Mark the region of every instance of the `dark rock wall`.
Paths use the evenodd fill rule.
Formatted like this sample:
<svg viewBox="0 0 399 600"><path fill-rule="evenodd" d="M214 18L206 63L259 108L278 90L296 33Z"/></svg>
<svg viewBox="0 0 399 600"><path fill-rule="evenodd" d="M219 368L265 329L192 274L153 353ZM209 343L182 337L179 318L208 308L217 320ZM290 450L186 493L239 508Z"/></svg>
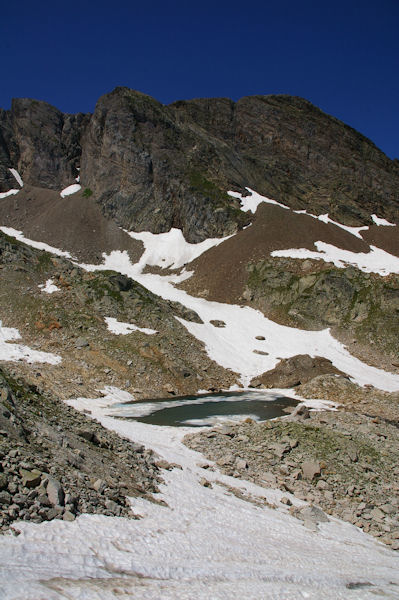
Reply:
<svg viewBox="0 0 399 600"><path fill-rule="evenodd" d="M288 96L259 96L245 97L236 102L223 98L181 101L165 106L150 97L126 88L118 88L100 98L93 115L66 115L46 103L27 99L14 100L10 111L0 111L0 191L6 190L15 183L8 170L10 166L17 168L26 182L36 186L59 190L72 183L80 165L82 186L90 189L106 214L127 228L160 232L179 226L189 241L196 242L209 237L229 234L248 223L250 217L239 210L237 202L225 194L228 189L244 190L246 186L295 208L305 208L318 214L327 212L342 223L355 224L370 222L371 212L392 220L398 220L399 196L399 163L388 158L369 140L338 120L325 114L306 100Z"/></svg>

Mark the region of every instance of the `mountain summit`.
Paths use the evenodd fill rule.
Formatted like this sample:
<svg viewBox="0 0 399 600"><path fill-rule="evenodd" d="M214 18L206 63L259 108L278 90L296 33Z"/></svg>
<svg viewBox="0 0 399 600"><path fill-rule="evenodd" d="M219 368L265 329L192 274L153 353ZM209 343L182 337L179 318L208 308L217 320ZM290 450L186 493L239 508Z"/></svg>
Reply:
<svg viewBox="0 0 399 600"><path fill-rule="evenodd" d="M342 122L324 113L304 99L282 95L244 97L237 102L222 98L181 101L165 106L148 96L127 88L119 87L99 99L93 114L66 115L46 103L28 99L14 99L10 111L0 111L0 192L7 191L15 182L9 168L11 164L21 175L26 185L57 191L68 186L80 175L81 185L91 193L105 215L115 219L120 226L137 231L166 232L172 227L181 229L188 242L198 242L208 238L231 234L248 224L248 220L225 190L244 192L247 187L296 209L305 209L317 215L327 213L335 220L348 225L370 224L370 215L376 213L389 220L397 219L399 204L399 162L388 158L369 140Z"/></svg>

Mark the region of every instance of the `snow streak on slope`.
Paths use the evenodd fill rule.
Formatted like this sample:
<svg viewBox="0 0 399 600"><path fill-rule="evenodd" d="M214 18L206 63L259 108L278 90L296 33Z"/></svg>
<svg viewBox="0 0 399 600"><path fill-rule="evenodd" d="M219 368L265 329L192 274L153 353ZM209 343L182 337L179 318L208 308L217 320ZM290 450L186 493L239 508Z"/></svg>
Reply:
<svg viewBox="0 0 399 600"><path fill-rule="evenodd" d="M147 265L152 266L158 266L164 268L177 269L192 261L209 249L220 244L231 236L223 238L211 238L199 243L195 244L188 243L185 239L181 230L173 228L168 232L159 234L155 234L148 232L142 232L138 233L125 231L133 238L143 242L145 250L139 261L138 265L143 268Z"/></svg>
<svg viewBox="0 0 399 600"><path fill-rule="evenodd" d="M22 188L24 184L23 183L22 179L19 173L16 169L11 168L9 169L12 174L16 180L17 182L20 186Z"/></svg>
<svg viewBox="0 0 399 600"><path fill-rule="evenodd" d="M311 214L306 212L307 215L317 219L322 222L327 224L329 223L334 225L361 239L363 239L360 232L362 231L366 231L370 228L367 226L362 226L358 227L348 226L342 224L331 219L328 214L325 214L317 216Z"/></svg>
<svg viewBox="0 0 399 600"><path fill-rule="evenodd" d="M22 232L9 227L0 226L0 230L7 235L13 237L19 241L37 249L43 250L58 256L62 256L68 258L72 258L70 253L59 249L49 245L45 243L34 241L24 237Z"/></svg>
<svg viewBox="0 0 399 600"><path fill-rule="evenodd" d="M377 215L373 214L371 216L374 223L378 226L396 226L396 224L390 222L383 218L379 218Z"/></svg>
<svg viewBox="0 0 399 600"><path fill-rule="evenodd" d="M237 192L229 191L228 194L232 197L239 199L241 203L241 210L245 212L252 211L250 212L255 213L260 203L274 204L286 209L291 210L288 206L263 196L259 194L250 188L246 188L249 194L248 196L244 196ZM344 225L330 218L328 214L316 215L309 213L305 210L294 210L293 212L297 214L303 214L327 224L332 224L344 230L362 240L361 232L369 230L369 226L361 226L357 227ZM374 223L379 226L395 226L395 225L382 218L378 218L374 213L371 217Z"/></svg>
<svg viewBox="0 0 399 600"><path fill-rule="evenodd" d="M78 183L74 184L72 184L66 188L61 191L60 194L61 197L64 198L68 196L76 193L81 190L81 185Z"/></svg>
<svg viewBox="0 0 399 600"><path fill-rule="evenodd" d="M24 185L22 179L19 174L17 170L10 168L9 170L12 174L20 186L21 189ZM6 192L1 192L0 195L0 199L3 199L12 195L18 194L17 193L21 190L19 189L11 189Z"/></svg>
<svg viewBox="0 0 399 600"><path fill-rule="evenodd" d="M13 328L3 327L0 320L0 360L5 361L15 361L22 360L31 363L38 362L42 363L59 364L61 361L61 357L51 353L42 352L34 350L26 346L20 344L8 343L10 341L20 339L21 337L17 329Z"/></svg>
<svg viewBox="0 0 399 600"><path fill-rule="evenodd" d="M184 600L194 598L201 600L232 598L290 600L304 598L334 600L369 600L378 595L389 597L399 583L398 559L394 552L350 524L331 518L329 522L320 524L318 532L311 532L298 520L288 514L287 507L279 503L282 496L289 496L295 505L304 505L301 501L279 490L267 489L201 467L204 457L182 445L181 438L189 430L154 426L115 419L107 415L114 404L131 400L129 394L113 388L103 390L105 397L94 399L79 398L68 403L89 413L106 427L128 438L152 448L163 458L183 468L164 472L164 484L158 497L166 502L167 507L137 498L131 500L134 511L143 517L140 521L92 515L81 516L73 523L53 521L38 526L24 522L16 526L23 532L17 537L5 537L0 540L0 585L7 600L59 600L66 597L72 600L116 600L121 597L151 600ZM229 486L261 502L258 506L229 492ZM200 478L206 478L212 487L200 485ZM277 505L276 510L262 504L262 500Z"/></svg>
<svg viewBox="0 0 399 600"><path fill-rule="evenodd" d="M249 196L244 196L238 192L230 191L227 192L229 196L239 199L241 204L241 210L244 212L250 212L255 213L260 203L266 203L276 205L286 209L290 210L288 206L266 197L259 194L253 190L247 187L246 189L249 193Z"/></svg>
<svg viewBox="0 0 399 600"><path fill-rule="evenodd" d="M1 192L0 195L0 199L3 199L12 195L16 195L21 190L16 189L12 189L6 192Z"/></svg>
<svg viewBox="0 0 399 600"><path fill-rule="evenodd" d="M321 241L314 243L318 251L312 251L304 248L296 249L279 250L269 253L274 257L287 257L304 259L308 258L313 259L322 260L333 263L337 268L345 268L349 265L353 265L364 272L371 273L376 273L382 276L387 276L392 273L399 274L399 257L390 254L383 250L371 245L369 253L357 253L341 249Z"/></svg>

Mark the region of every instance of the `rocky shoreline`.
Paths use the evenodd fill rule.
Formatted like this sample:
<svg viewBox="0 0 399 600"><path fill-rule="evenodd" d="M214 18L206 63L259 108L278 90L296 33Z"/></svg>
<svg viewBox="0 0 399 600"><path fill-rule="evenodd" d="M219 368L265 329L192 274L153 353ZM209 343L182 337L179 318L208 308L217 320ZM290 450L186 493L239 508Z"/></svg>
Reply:
<svg viewBox="0 0 399 600"><path fill-rule="evenodd" d="M249 419L239 424L217 427L197 433L187 435L184 440L188 447L202 453L227 475L245 479L267 487L276 487L310 503L307 514L293 506L289 496L283 498L283 502L290 507L290 512L302 520L307 527L316 528L319 521L328 520L328 515L348 521L377 538L395 550L399 550L399 468L395 460L399 450L398 424L394 422L358 413L354 414L340 410L332 412L315 412L299 406L290 417L259 423Z"/></svg>

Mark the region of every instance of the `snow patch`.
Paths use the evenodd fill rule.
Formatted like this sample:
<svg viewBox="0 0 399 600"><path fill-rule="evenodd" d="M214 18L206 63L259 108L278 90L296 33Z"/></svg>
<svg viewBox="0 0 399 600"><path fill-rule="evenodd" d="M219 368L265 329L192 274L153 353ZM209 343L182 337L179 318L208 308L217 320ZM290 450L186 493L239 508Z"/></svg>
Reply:
<svg viewBox="0 0 399 600"><path fill-rule="evenodd" d="M39 362L40 363L47 363L55 365L61 363L61 357L54 354L34 350L24 345L7 343L21 338L19 331L14 328L2 327L2 321L0 321L0 360L5 361L17 361L22 360L29 363Z"/></svg>
<svg viewBox="0 0 399 600"><path fill-rule="evenodd" d="M106 323L109 330L116 335L126 335L132 333L130 332L138 331L148 335L152 335L158 333L157 331L152 329L146 328L141 328L133 324L118 321L117 319L110 317L105 317L104 319Z"/></svg>
<svg viewBox="0 0 399 600"><path fill-rule="evenodd" d="M371 217L374 223L378 226L390 226L392 227L397 225L393 223L391 223L388 221L386 219L377 217L377 215L373 214L372 213Z"/></svg>
<svg viewBox="0 0 399 600"><path fill-rule="evenodd" d="M305 214L314 218L318 219L318 220L327 224L332 224L344 230L358 238L363 239L360 232L368 230L370 228L367 226L353 227L344 225L329 218L328 214L325 214L317 216L310 214L305 211Z"/></svg>
<svg viewBox="0 0 399 600"><path fill-rule="evenodd" d="M74 184L73 184L67 187L60 192L60 196L63 198L76 193L81 190L81 185L78 183Z"/></svg>
<svg viewBox="0 0 399 600"><path fill-rule="evenodd" d="M37 249L44 250L48 252L58 256L62 256L68 258L73 258L70 253L51 246L45 243L34 241L29 239L24 236L22 232L9 227L0 226L0 230L7 235L13 237L19 241L24 243L29 246L33 247Z"/></svg>
<svg viewBox="0 0 399 600"><path fill-rule="evenodd" d="M390 254L385 251L370 244L370 252L366 253L358 253L342 249L318 240L315 244L317 252L302 248L296 249L279 250L271 252L271 256L276 257L286 257L304 259L310 258L332 263L338 268L345 268L349 265L353 265L364 272L369 273L376 273L382 276L386 276L399 273L399 257Z"/></svg>
<svg viewBox="0 0 399 600"><path fill-rule="evenodd" d="M288 206L266 197L259 194L246 186L246 190L251 194L248 196L244 196L238 192L230 191L227 192L229 196L239 199L241 204L241 210L244 212L250 212L255 213L260 203L266 203L276 205L286 209L290 210Z"/></svg>
<svg viewBox="0 0 399 600"><path fill-rule="evenodd" d="M16 189L12 189L6 192L1 192L0 195L0 199L3 199L12 195L16 195L21 190Z"/></svg>
<svg viewBox="0 0 399 600"><path fill-rule="evenodd" d="M12 174L16 180L17 182L20 186L22 188L24 184L22 179L18 171L12 168L9 169Z"/></svg>
<svg viewBox="0 0 399 600"><path fill-rule="evenodd" d="M45 284L41 284L38 286L42 291L46 293L51 294L60 290L60 288L55 285L53 280L52 279L48 279Z"/></svg>
<svg viewBox="0 0 399 600"><path fill-rule="evenodd" d="M131 238L144 242L145 251L137 265L140 269L146 265L172 269L177 269L192 261L211 248L220 244L231 236L223 238L211 238L197 244L193 244L186 241L180 229L173 228L168 232L159 234L155 234L148 232L126 232Z"/></svg>

